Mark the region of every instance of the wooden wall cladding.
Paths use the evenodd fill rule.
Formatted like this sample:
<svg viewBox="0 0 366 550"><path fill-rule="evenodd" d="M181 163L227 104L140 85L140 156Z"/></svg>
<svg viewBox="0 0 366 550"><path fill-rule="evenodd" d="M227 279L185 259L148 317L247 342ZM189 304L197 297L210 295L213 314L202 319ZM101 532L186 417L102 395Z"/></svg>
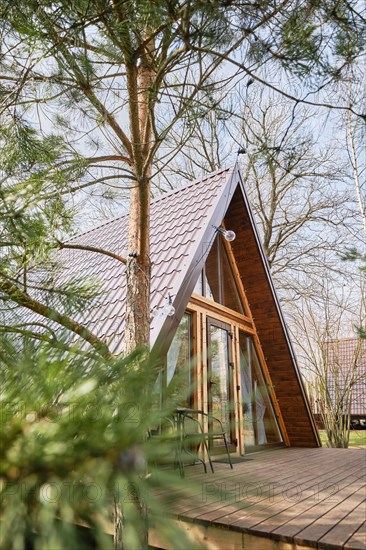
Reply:
<svg viewBox="0 0 366 550"><path fill-rule="evenodd" d="M281 319L262 257L240 187L238 187L234 195L224 220L226 227L235 231L237 238L231 244L249 304L255 325L271 378L276 396L287 430L291 446L306 447L319 447L319 441L315 430L315 426L304 396L302 386L282 324Z"/></svg>

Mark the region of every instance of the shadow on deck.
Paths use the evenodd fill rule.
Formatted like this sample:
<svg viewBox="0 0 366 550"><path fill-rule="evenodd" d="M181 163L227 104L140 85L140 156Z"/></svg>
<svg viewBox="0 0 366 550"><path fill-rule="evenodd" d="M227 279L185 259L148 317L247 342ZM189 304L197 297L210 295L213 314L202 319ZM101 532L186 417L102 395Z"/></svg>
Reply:
<svg viewBox="0 0 366 550"><path fill-rule="evenodd" d="M365 491L366 451L362 449L312 449L286 448L251 454L236 462L232 471L227 463L214 462L215 473L204 473L201 465L185 467L187 486L172 487L169 497L170 521L178 523L194 540L210 549L225 550L265 550L270 549L287 550L310 548L329 549L366 549L365 520L366 516ZM161 548L166 548L158 533L151 529L149 540L152 545Z"/></svg>

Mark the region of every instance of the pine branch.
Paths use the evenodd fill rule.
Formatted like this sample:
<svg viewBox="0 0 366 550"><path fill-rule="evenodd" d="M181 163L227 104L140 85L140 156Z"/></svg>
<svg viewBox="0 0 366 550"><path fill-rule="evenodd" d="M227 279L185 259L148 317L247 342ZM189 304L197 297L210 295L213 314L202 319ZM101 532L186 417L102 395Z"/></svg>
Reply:
<svg viewBox="0 0 366 550"><path fill-rule="evenodd" d="M26 327L27 325L23 326L19 325L17 326L0 326L0 335L6 335L11 333L29 337L36 340L50 344L52 347L84 357L91 359L95 359L96 356L92 353L87 352L79 349L74 346L69 346L55 337L50 337L43 333L33 331ZM47 329L49 327L40 323L38 324L42 326Z"/></svg>
<svg viewBox="0 0 366 550"><path fill-rule="evenodd" d="M78 244L74 244L64 243L58 240L59 249L72 249L88 251L105 255L110 257L126 265L127 262L125 258L112 252L96 247Z"/></svg>
<svg viewBox="0 0 366 550"><path fill-rule="evenodd" d="M53 321L81 337L86 341L103 357L109 360L113 359L113 356L109 350L107 344L88 329L66 315L59 312L53 308L44 304L33 298L9 281L2 277L0 280L0 291L6 295L19 305L28 309L48 319Z"/></svg>
<svg viewBox="0 0 366 550"><path fill-rule="evenodd" d="M45 12L42 12L42 19L50 35L55 47L62 56L66 62L68 67L74 75L81 90L95 108L108 123L117 136L121 141L130 158L132 158L132 146L130 141L114 117L97 97L93 91L91 85L84 75L77 63L74 56L67 47L63 38L56 32L51 20L49 18Z"/></svg>

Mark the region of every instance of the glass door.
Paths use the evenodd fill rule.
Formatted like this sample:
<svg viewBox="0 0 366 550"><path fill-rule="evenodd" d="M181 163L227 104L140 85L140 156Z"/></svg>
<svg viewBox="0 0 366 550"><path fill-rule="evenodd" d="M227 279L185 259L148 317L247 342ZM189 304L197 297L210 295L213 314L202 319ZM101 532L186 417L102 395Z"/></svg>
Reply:
<svg viewBox="0 0 366 550"><path fill-rule="evenodd" d="M254 450L265 445L275 445L282 442L282 437L276 419L270 397L268 388L263 375L252 337L239 330L240 364L241 388L242 394L244 429L244 442L247 451Z"/></svg>
<svg viewBox="0 0 366 550"><path fill-rule="evenodd" d="M236 445L234 426L234 366L232 362L232 337L230 325L221 322L212 318L207 318L208 361L208 370L207 374L208 390L208 412L221 421L227 437L230 446L230 450L235 451ZM219 439L211 441L211 447L217 448L223 445L223 440Z"/></svg>

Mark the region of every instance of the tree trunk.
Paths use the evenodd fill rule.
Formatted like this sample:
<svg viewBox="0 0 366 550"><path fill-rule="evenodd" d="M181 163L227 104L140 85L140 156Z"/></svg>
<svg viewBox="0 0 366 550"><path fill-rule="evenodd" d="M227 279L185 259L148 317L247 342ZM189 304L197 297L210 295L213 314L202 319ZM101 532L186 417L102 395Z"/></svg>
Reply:
<svg viewBox="0 0 366 550"><path fill-rule="evenodd" d="M115 550L119 550L123 548L122 544L123 544L122 540L123 524L123 516L121 506L118 498L119 494L117 493L114 498L113 523L114 521L114 546Z"/></svg>
<svg viewBox="0 0 366 550"><path fill-rule="evenodd" d="M147 42L139 67L135 65L127 65L128 85L133 161L133 168L136 180L135 185L131 191L128 236L128 252L126 276L127 282L125 336L125 352L131 352L139 346L148 350L150 337L150 279L151 275L150 254L150 202L152 166L149 156L151 145L151 91L156 73L152 62L153 42Z"/></svg>
<svg viewBox="0 0 366 550"><path fill-rule="evenodd" d="M152 106L150 102L150 92L156 74L152 62L153 43L147 43L139 67L135 61L126 64L130 114L129 112L133 160L133 170L135 177L135 185L131 190L128 235L128 252L126 266L126 309L124 345L125 353L129 353L138 348L145 350L148 355L150 344L150 283L151 273L150 250L150 202L152 165L149 157L151 146L151 129L150 118ZM140 519L138 533L139 549L144 550L148 548L148 521L147 506L142 494L137 490L134 505ZM115 502L115 550L128 549L127 542L124 539L123 518L123 508L120 503ZM141 474L144 478L147 472Z"/></svg>
<svg viewBox="0 0 366 550"><path fill-rule="evenodd" d="M148 349L150 336L150 281L151 273L149 249L150 199L150 181L140 184L131 191L128 248L128 253L126 269L126 281L127 285L126 300L125 343L126 354L138 348Z"/></svg>

